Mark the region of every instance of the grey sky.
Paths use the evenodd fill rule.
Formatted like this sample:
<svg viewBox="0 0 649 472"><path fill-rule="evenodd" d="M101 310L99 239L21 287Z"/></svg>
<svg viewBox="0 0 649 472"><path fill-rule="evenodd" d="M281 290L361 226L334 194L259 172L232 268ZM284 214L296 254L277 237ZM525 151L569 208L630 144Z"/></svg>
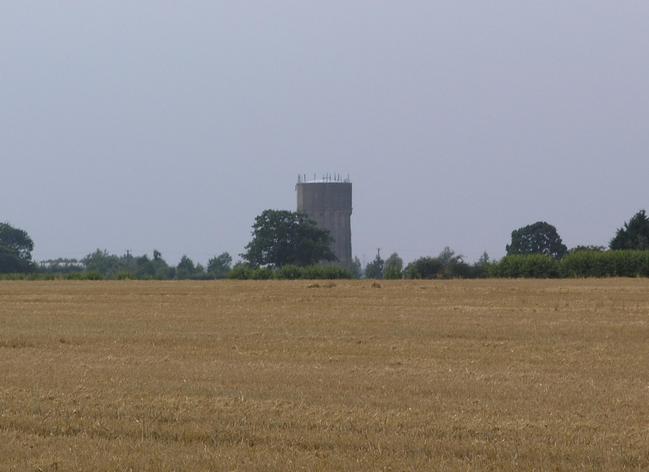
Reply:
<svg viewBox="0 0 649 472"><path fill-rule="evenodd" d="M265 208L294 209L297 173L349 172L354 183L353 253L370 260L378 246L386 254L395 250L407 259L438 253L446 244L473 260L484 250L500 258L512 229L541 219L556 225L566 244L606 244L618 226L640 208L649 207L649 3L645 1L560 0L442 1L282 1L14 1L0 3L0 218L29 231L36 243L35 258L80 257L99 247L118 253L158 250L172 263L184 253L203 262L224 249L238 255L249 239L253 218Z"/></svg>

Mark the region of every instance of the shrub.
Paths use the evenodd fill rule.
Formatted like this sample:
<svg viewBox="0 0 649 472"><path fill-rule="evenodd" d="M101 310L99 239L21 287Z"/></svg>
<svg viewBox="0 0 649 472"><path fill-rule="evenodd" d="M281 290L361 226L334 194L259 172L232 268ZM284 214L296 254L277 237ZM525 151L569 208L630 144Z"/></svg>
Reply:
<svg viewBox="0 0 649 472"><path fill-rule="evenodd" d="M303 278L304 272L303 268L293 265L287 265L278 269L275 274L275 278L280 279L294 280Z"/></svg>
<svg viewBox="0 0 649 472"><path fill-rule="evenodd" d="M244 280L253 279L254 269L247 264L240 263L235 265L229 273L227 277L230 279Z"/></svg>
<svg viewBox="0 0 649 472"><path fill-rule="evenodd" d="M313 279L349 279L353 278L351 272L339 266L333 265L315 265L302 267L293 265L288 265L278 268L273 269L268 267L254 268L244 264L238 264L232 270L229 275L229 279L250 280L267 280L271 279L282 280Z"/></svg>
<svg viewBox="0 0 649 472"><path fill-rule="evenodd" d="M271 268L267 268L263 267L265 268L257 268L253 270L251 278L255 280L268 280L273 278L274 276L274 272Z"/></svg>
<svg viewBox="0 0 649 472"><path fill-rule="evenodd" d="M102 275L96 272L78 272L76 273L72 273L65 276L65 280L102 280L105 278Z"/></svg>
<svg viewBox="0 0 649 472"><path fill-rule="evenodd" d="M581 251L573 253L565 257L561 262L561 275L565 277L637 277L641 276L645 277L649 276L649 251L635 250L621 250L619 251Z"/></svg>
<svg viewBox="0 0 649 472"><path fill-rule="evenodd" d="M314 265L310 266L302 267L303 272L302 279L349 279L353 278L352 273L348 270L336 265Z"/></svg>
<svg viewBox="0 0 649 472"><path fill-rule="evenodd" d="M538 254L532 254L530 255L514 255L505 257L499 262L491 266L491 275L495 277L508 278L554 278L559 276L559 262L551 256Z"/></svg>
<svg viewBox="0 0 649 472"><path fill-rule="evenodd" d="M405 268L404 273L405 278L412 279L430 279L437 278L444 268L444 265L439 258L431 257L422 257L412 262Z"/></svg>

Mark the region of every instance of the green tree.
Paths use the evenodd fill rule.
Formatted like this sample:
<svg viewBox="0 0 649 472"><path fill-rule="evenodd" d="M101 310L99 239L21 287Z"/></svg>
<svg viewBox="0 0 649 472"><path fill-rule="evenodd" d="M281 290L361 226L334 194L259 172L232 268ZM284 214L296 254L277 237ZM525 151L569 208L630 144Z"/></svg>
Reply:
<svg viewBox="0 0 649 472"><path fill-rule="evenodd" d="M488 277L490 269L493 265L487 252L485 250L478 261L474 264L473 269L473 276L476 278Z"/></svg>
<svg viewBox="0 0 649 472"><path fill-rule="evenodd" d="M199 271L198 268L188 256L184 255L181 258L181 259L176 268L176 279L180 279L182 280L187 279L191 279L195 277Z"/></svg>
<svg viewBox="0 0 649 472"><path fill-rule="evenodd" d="M359 279L363 276L362 264L358 257L355 256L352 261L350 269L353 278L358 279Z"/></svg>
<svg viewBox="0 0 649 472"><path fill-rule="evenodd" d="M562 258L567 252L567 248L563 243L555 227L549 223L540 221L513 231L511 237L511 244L506 246L507 255L522 255L541 254L550 256L556 259Z"/></svg>
<svg viewBox="0 0 649 472"><path fill-rule="evenodd" d="M102 250L98 249L93 253L89 254L82 259L82 263L84 264L86 272L99 274L104 278L110 278L114 277L123 270L123 268L120 259L117 255L109 254L107 250Z"/></svg>
<svg viewBox="0 0 649 472"><path fill-rule="evenodd" d="M439 277L443 272L444 266L438 257L421 257L412 262L405 268L404 272L405 278L416 279L431 279Z"/></svg>
<svg viewBox="0 0 649 472"><path fill-rule="evenodd" d="M402 279L403 261L397 253L392 253L386 260L384 264L384 279Z"/></svg>
<svg viewBox="0 0 649 472"><path fill-rule="evenodd" d="M34 243L26 231L13 227L7 223L0 223L0 272L5 273L31 272L34 268L31 253L34 247Z"/></svg>
<svg viewBox="0 0 649 472"><path fill-rule="evenodd" d="M161 253L157 250L153 250L153 258L151 262L152 270L153 274L153 278L161 280L172 278L175 274L173 272L173 268L171 268L163 258Z"/></svg>
<svg viewBox="0 0 649 472"><path fill-rule="evenodd" d="M315 222L302 213L276 210L266 210L256 218L252 228L252 241L245 247L246 252L240 256L253 267L266 266L280 267L286 265L308 266L323 261L332 261L336 259L330 247L332 240L328 231L319 228Z"/></svg>
<svg viewBox="0 0 649 472"><path fill-rule="evenodd" d="M384 261L380 255L380 250L378 250L375 258L372 262L368 263L365 269L365 277L369 279L383 279L384 275Z"/></svg>
<svg viewBox="0 0 649 472"><path fill-rule="evenodd" d="M225 252L221 254L212 258L208 261L207 272L210 277L219 279L222 278L226 278L231 270L232 258L229 253Z"/></svg>
<svg viewBox="0 0 649 472"><path fill-rule="evenodd" d="M610 249L615 250L633 249L638 250L645 250L649 249L649 219L646 214L645 210L641 210L634 215L628 222L625 222L623 227L618 229L615 236L611 241L609 245Z"/></svg>

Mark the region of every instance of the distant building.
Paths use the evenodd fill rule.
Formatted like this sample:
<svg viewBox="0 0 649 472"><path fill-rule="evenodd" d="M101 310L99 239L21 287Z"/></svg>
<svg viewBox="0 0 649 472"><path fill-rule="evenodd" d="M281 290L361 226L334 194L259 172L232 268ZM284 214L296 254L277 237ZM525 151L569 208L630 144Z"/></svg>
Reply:
<svg viewBox="0 0 649 472"><path fill-rule="evenodd" d="M335 256L342 265L349 267L352 262L351 229L352 199L352 185L349 178L345 179L339 176L327 176L321 179L308 180L305 176L299 176L296 186L297 196L297 211L305 213L322 228L328 230L333 239L332 248Z"/></svg>

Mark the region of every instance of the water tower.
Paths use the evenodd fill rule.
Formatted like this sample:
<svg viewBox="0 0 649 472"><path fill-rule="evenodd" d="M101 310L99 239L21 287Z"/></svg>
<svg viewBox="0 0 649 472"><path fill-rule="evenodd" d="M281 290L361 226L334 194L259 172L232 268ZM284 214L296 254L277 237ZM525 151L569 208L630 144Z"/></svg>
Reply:
<svg viewBox="0 0 649 472"><path fill-rule="evenodd" d="M347 267L351 266L352 260L351 234L352 194L352 185L349 178L345 179L338 175L327 175L320 179L309 180L304 176L298 176L298 181L296 185L297 197L297 211L305 213L322 228L328 230L333 239L332 250L339 263Z"/></svg>

